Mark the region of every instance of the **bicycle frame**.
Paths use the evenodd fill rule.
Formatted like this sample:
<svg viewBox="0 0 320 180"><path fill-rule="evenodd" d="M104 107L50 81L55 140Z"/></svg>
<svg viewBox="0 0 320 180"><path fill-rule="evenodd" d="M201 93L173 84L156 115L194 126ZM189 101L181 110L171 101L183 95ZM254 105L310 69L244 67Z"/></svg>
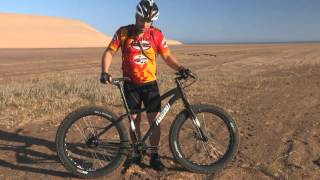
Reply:
<svg viewBox="0 0 320 180"><path fill-rule="evenodd" d="M192 119L200 136L200 138L206 141L207 139L200 127L200 124L195 114L190 107L190 104L184 91L181 83L178 77L175 79L177 87L168 91L164 94L157 100L151 104L151 107L155 104L159 102L170 97L169 101L164 107L149 128L145 135L141 138L139 137L135 126L134 121L131 116L132 114L141 113L148 110L150 107L146 107L140 110L135 110L133 111L129 109L125 96L124 92L124 88L122 83L118 84L117 85L120 90L121 95L126 112L127 113L121 116L120 115L119 122L127 116L128 117L131 129L133 131L135 140L137 144L145 144L145 142L151 135L153 131L156 127L160 125L161 122L169 111L171 107L175 102L181 98L183 102L185 107L189 112L192 116Z"/></svg>
<svg viewBox="0 0 320 180"><path fill-rule="evenodd" d="M133 131L136 142L135 145L145 145L145 141L151 136L151 134L156 127L160 125L161 122L169 111L171 107L175 102L181 98L183 102L186 109L191 116L192 120L200 139L207 143L208 139L207 137L204 133L200 126L200 123L197 117L191 108L191 106L183 89L182 85L180 81L181 78L177 78L175 79L177 87L168 91L164 94L156 101L151 104L151 107L155 104L159 101L161 101L170 97L169 101L164 107L156 118L152 125L149 128L149 129L145 135L141 138L139 137L133 120L131 116L131 114L136 113L141 113L148 110L150 107L146 107L140 110L131 111L129 108L125 97L123 83L114 83L120 90L121 95L126 112L126 114L121 115L117 121L118 122L122 121L126 116L128 117L131 129ZM98 137L103 134L114 125L113 123L104 128L103 132L98 133Z"/></svg>
<svg viewBox="0 0 320 180"><path fill-rule="evenodd" d="M125 97L123 84L119 84L118 86L120 90L121 95L126 112L127 113L119 117L120 120L127 116L129 120L131 129L135 136L134 136L137 143L145 143L146 139L151 136L152 131L158 126L159 126L161 122L169 111L171 107L178 99L183 98L184 100L185 106L190 106L190 105L185 96L181 95L184 94L184 93L182 89L181 84L178 80L176 80L177 88L172 89L167 92L160 97L160 98L153 102L152 103L149 107L144 107L143 109L139 110L130 110L129 108ZM154 121L145 135L140 139L137 133L134 121L131 116L133 114L141 113L146 111L151 107L153 106L160 101L169 98L170 96L171 98L161 111L159 115Z"/></svg>

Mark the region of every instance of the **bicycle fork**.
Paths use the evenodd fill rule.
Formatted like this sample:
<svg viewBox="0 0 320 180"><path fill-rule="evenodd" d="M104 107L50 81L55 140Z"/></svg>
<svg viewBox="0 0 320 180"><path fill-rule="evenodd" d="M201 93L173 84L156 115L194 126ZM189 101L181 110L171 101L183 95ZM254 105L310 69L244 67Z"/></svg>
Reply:
<svg viewBox="0 0 320 180"><path fill-rule="evenodd" d="M180 82L178 81L176 81L177 85L179 88L181 97L182 97L183 102L185 106L188 111L188 114L191 115L191 118L194 126L200 139L205 142L208 142L208 138L203 131L200 124L199 120L194 112L191 108L191 106L184 91L182 90L182 86Z"/></svg>
<svg viewBox="0 0 320 180"><path fill-rule="evenodd" d="M205 142L208 142L208 138L203 131L200 124L199 120L196 115L190 107L189 110L190 115L191 113L191 118L194 126L195 126L197 133L198 134L200 139Z"/></svg>

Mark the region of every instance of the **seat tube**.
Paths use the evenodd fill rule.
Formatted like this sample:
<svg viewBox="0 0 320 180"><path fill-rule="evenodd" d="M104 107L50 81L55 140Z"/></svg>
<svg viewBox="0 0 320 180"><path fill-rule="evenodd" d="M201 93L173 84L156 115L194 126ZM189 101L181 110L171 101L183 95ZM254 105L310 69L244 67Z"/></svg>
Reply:
<svg viewBox="0 0 320 180"><path fill-rule="evenodd" d="M124 90L124 86L123 84L119 84L120 93L123 101L124 106L126 110L126 111L129 121L131 129L133 132L135 136L136 141L138 141L138 133L137 133L135 125L130 113L127 101L125 97Z"/></svg>

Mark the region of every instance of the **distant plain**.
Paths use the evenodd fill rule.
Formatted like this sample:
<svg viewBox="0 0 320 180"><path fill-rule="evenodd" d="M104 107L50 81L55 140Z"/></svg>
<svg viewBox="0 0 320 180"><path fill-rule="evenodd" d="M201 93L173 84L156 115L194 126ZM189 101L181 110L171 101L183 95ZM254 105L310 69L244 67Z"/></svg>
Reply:
<svg viewBox="0 0 320 180"><path fill-rule="evenodd" d="M164 120L162 125L163 131L160 150L161 155L168 157L163 161L171 170L166 174L158 173L149 168L132 167L124 174L114 174L112 178L117 179L122 178L127 179L134 178L141 179L161 177L171 179L203 179L207 178L222 179L316 179L320 177L320 62L320 43L294 43L290 44L250 44L188 45L172 46L171 51L183 64L199 75L199 81L187 90L188 95L192 103L205 103L214 104L221 107L231 114L238 124L241 135L240 149L234 161L220 172L212 176L194 174L180 168L172 160L168 144L168 129L176 114L182 110L181 103L177 105L172 113ZM0 152L0 178L27 179L60 178L72 177L62 166L58 161L55 151L54 140L57 127L67 114L78 107L95 104L104 106L114 111L119 115L124 113L120 100L119 94L116 88L99 84L100 66L101 58L104 48L76 48L72 49L0 49ZM174 86L174 72L158 57L158 80L162 93ZM119 52L113 60L110 73L115 77L121 75L121 57Z"/></svg>

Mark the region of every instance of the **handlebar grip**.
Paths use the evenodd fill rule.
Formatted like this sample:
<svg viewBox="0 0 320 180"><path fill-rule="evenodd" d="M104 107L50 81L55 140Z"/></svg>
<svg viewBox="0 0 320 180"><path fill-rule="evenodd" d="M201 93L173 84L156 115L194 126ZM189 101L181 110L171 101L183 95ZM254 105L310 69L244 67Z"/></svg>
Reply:
<svg viewBox="0 0 320 180"><path fill-rule="evenodd" d="M117 85L121 82L126 81L131 81L131 78L127 77L124 77L120 78L113 78L111 84L116 85Z"/></svg>

